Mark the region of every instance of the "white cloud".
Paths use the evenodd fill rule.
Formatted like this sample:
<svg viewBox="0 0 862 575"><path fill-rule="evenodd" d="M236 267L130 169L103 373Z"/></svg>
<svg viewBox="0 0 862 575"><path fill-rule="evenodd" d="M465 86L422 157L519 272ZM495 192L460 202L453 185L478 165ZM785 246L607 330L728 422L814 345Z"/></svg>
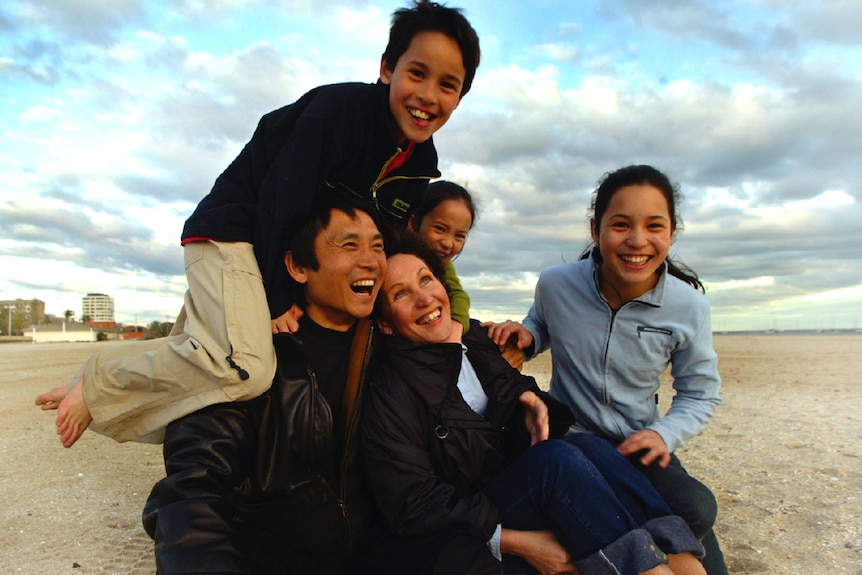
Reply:
<svg viewBox="0 0 862 575"><path fill-rule="evenodd" d="M535 52L552 60L575 63L580 55L579 49L575 45L564 43L550 43L540 45L534 48Z"/></svg>
<svg viewBox="0 0 862 575"><path fill-rule="evenodd" d="M823 208L829 208L852 205L856 203L855 199L842 190L826 190L815 197L810 199L793 202L789 205L791 210L807 211L812 209Z"/></svg>
<svg viewBox="0 0 862 575"><path fill-rule="evenodd" d="M435 136L444 177L467 184L482 203L481 217L457 266L479 316L520 318L528 309L537 272L549 265L576 258L588 240L586 214L591 190L602 173L629 163L652 163L681 183L686 228L674 248L707 281L716 321L735 328L834 316L849 324L862 322L857 296L862 186L862 120L856 112L862 92L859 58L862 42L849 32L855 4L737 3L720 8L693 1L671 8L660 2L562 3L551 13L538 4L527 16L508 5L463 1L482 34L483 60L474 87L445 129ZM167 292L140 306L175 314L183 286L179 231L185 218L250 136L260 116L319 84L344 80L374 81L393 5L357 2L188 2L174 5L88 2L73 14L68 6L14 2L5 11L12 30L0 66L7 90L0 100L0 265L17 273L0 281L0 296L60 298L63 290L136 291L141 302L165 282ZM44 269L65 279L53 289L44 281ZM829 306L844 305L845 313L830 312ZM518 30L497 25L515 20ZM89 287L95 278L106 287Z"/></svg>

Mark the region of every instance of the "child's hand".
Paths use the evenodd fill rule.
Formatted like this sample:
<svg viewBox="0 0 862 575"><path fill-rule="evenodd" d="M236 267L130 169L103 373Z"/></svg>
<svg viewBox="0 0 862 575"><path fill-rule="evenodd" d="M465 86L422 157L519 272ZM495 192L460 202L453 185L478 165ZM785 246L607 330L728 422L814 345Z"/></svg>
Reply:
<svg viewBox="0 0 862 575"><path fill-rule="evenodd" d="M452 325L451 332L447 342L454 343L461 343L464 331L464 326L457 321L453 320Z"/></svg>
<svg viewBox="0 0 862 575"><path fill-rule="evenodd" d="M294 333L299 330L298 320L305 314L295 303L289 310L277 318L271 320L273 334L280 333Z"/></svg>
<svg viewBox="0 0 862 575"><path fill-rule="evenodd" d="M514 343L518 349L522 350L530 346L533 342L533 337L531 333L519 323L509 320L500 323L492 322L484 322L479 325L487 328L489 336L502 350L509 340L514 336Z"/></svg>
<svg viewBox="0 0 862 575"><path fill-rule="evenodd" d="M508 341L501 351L502 357L513 367L519 371L522 371L524 362L524 352Z"/></svg>
<svg viewBox="0 0 862 575"><path fill-rule="evenodd" d="M671 457L666 444L658 432L649 429L645 429L632 434L621 443L616 449L625 456L642 451L647 451L640 459L641 464L647 466L657 461L660 467L665 468L670 464Z"/></svg>

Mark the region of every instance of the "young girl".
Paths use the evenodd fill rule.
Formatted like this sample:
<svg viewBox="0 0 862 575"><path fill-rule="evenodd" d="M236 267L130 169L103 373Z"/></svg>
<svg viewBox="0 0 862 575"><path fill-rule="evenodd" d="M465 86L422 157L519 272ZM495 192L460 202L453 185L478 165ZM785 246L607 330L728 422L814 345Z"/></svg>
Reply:
<svg viewBox="0 0 862 575"><path fill-rule="evenodd" d="M445 264L447 288L450 294L452 317L462 325L465 333L470 328L470 297L463 289L452 261L461 253L469 233L474 226L477 215L477 207L470 193L463 187L452 182L440 180L428 185L420 203L409 220L408 229L417 232L436 253Z"/></svg>
<svg viewBox="0 0 862 575"><path fill-rule="evenodd" d="M705 539L707 572L716 575L727 572L712 530L718 507L708 487L688 475L673 452L703 430L720 401L716 353L713 348L709 307L696 274L669 259L668 252L680 222L676 210L680 195L664 174L649 166L628 166L607 175L594 193L590 223L593 243L584 253L580 261L551 267L542 273L536 287L534 302L522 325L515 322L489 324L489 334L498 345L514 337L528 359L550 348L552 355L551 395L570 406L577 422L571 429L604 437L640 467L677 515L683 516L697 536ZM670 363L675 393L670 410L661 417L656 402L661 375Z"/></svg>

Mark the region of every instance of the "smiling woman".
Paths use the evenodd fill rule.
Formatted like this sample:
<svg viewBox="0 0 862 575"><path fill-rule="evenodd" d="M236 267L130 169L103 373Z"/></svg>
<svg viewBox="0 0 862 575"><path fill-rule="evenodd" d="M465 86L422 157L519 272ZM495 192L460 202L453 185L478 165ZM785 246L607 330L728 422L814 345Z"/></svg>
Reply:
<svg viewBox="0 0 862 575"><path fill-rule="evenodd" d="M388 269L379 298L382 302L382 314L378 323L382 332L391 335L395 333L414 344L452 342L459 342L462 326L451 318L449 299L444 285L433 272L431 267L421 259L413 255L403 254L395 254L387 259Z"/></svg>

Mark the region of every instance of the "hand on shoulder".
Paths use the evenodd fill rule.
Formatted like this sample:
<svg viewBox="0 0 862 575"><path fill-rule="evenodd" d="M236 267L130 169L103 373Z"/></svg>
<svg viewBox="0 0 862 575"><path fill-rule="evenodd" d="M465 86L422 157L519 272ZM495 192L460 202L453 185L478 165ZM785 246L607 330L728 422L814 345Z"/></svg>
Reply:
<svg viewBox="0 0 862 575"><path fill-rule="evenodd" d="M503 322L484 322L479 325L488 329L488 335L502 350L511 339L511 343L518 349L522 350L530 346L533 342L533 336L521 323L510 320L506 320Z"/></svg>

